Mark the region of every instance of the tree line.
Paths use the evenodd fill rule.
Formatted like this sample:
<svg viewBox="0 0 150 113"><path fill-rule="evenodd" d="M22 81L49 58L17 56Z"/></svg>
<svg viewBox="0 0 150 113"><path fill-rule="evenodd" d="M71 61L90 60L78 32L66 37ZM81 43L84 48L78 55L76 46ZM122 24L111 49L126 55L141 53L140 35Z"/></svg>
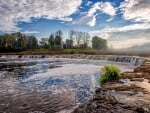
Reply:
<svg viewBox="0 0 150 113"><path fill-rule="evenodd" d="M107 41L97 36L92 37L92 40L89 39L91 38L89 34L90 33L85 32L70 30L69 33L69 38L64 41L63 40L63 34L61 30L59 30L54 33L50 34L49 38L41 38L40 42L34 35L30 35L30 36L23 34L19 32L15 33L7 34L0 35L0 51L12 51L34 49L42 49L40 48L56 50L65 49L86 49L91 48L90 43L92 43L92 47L93 49L102 50L107 50Z"/></svg>
<svg viewBox="0 0 150 113"><path fill-rule="evenodd" d="M19 32L15 33L9 34L0 35L0 48L1 52L2 50L4 51L9 50L7 51L20 50L30 49L34 49L38 48L38 41L36 37L32 35L31 36L27 36L23 34L22 34Z"/></svg>

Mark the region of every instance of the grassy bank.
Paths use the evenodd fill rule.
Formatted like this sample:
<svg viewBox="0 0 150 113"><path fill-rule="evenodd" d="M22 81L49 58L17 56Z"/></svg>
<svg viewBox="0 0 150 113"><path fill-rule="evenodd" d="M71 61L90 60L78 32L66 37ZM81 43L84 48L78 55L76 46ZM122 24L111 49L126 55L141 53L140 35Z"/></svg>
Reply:
<svg viewBox="0 0 150 113"><path fill-rule="evenodd" d="M23 51L9 52L0 52L0 55L48 55L63 54L83 54L98 55L124 55L135 56L148 57L150 56L150 52L148 51L106 51L94 50L88 49L90 50L85 49L87 50L79 49L72 49L56 50L41 49L38 49L34 50L27 50Z"/></svg>

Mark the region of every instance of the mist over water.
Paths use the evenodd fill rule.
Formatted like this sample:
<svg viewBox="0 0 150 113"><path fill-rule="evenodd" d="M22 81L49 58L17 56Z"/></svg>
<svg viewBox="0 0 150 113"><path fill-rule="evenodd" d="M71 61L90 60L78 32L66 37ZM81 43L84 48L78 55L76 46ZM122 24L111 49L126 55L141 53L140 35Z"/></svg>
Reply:
<svg viewBox="0 0 150 113"><path fill-rule="evenodd" d="M115 64L120 67L122 71L131 70L131 66L128 64L124 64L104 61L92 60L70 59L52 58L45 58L41 59L37 58L0 58L0 112L4 112L8 113L9 112L16 113L23 112L21 113L34 112L42 112L46 113L61 112L71 112L73 108L82 103L86 102L91 99L96 87L100 87L98 82L100 75L100 68L106 64Z"/></svg>

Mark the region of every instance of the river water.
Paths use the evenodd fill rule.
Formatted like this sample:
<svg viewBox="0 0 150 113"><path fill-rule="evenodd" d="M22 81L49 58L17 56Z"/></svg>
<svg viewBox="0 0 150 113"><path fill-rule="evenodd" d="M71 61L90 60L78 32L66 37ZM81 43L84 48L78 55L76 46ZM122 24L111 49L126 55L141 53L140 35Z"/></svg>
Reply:
<svg viewBox="0 0 150 113"><path fill-rule="evenodd" d="M92 94L93 96L95 89L100 86L98 82L100 75L100 68L106 64L114 64L120 67L122 71L132 70L133 67L129 64L115 63L113 62L93 60L70 59L54 58L10 58L0 58L0 113L39 113L56 113L54 112L63 113L69 113L76 107L80 104L86 102L90 99L92 99Z"/></svg>

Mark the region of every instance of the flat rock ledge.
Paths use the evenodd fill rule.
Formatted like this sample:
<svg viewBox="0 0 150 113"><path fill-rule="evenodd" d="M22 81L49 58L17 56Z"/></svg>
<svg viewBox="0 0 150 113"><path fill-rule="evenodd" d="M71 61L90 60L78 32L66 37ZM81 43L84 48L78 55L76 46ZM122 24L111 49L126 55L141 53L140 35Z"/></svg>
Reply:
<svg viewBox="0 0 150 113"><path fill-rule="evenodd" d="M133 70L135 71L131 72L126 72L122 73L122 78L120 79L121 80L108 82L101 87L102 88L97 89L94 96L92 100L91 100L87 103L81 105L72 112L75 113L150 113L150 61L146 61L145 64Z"/></svg>

